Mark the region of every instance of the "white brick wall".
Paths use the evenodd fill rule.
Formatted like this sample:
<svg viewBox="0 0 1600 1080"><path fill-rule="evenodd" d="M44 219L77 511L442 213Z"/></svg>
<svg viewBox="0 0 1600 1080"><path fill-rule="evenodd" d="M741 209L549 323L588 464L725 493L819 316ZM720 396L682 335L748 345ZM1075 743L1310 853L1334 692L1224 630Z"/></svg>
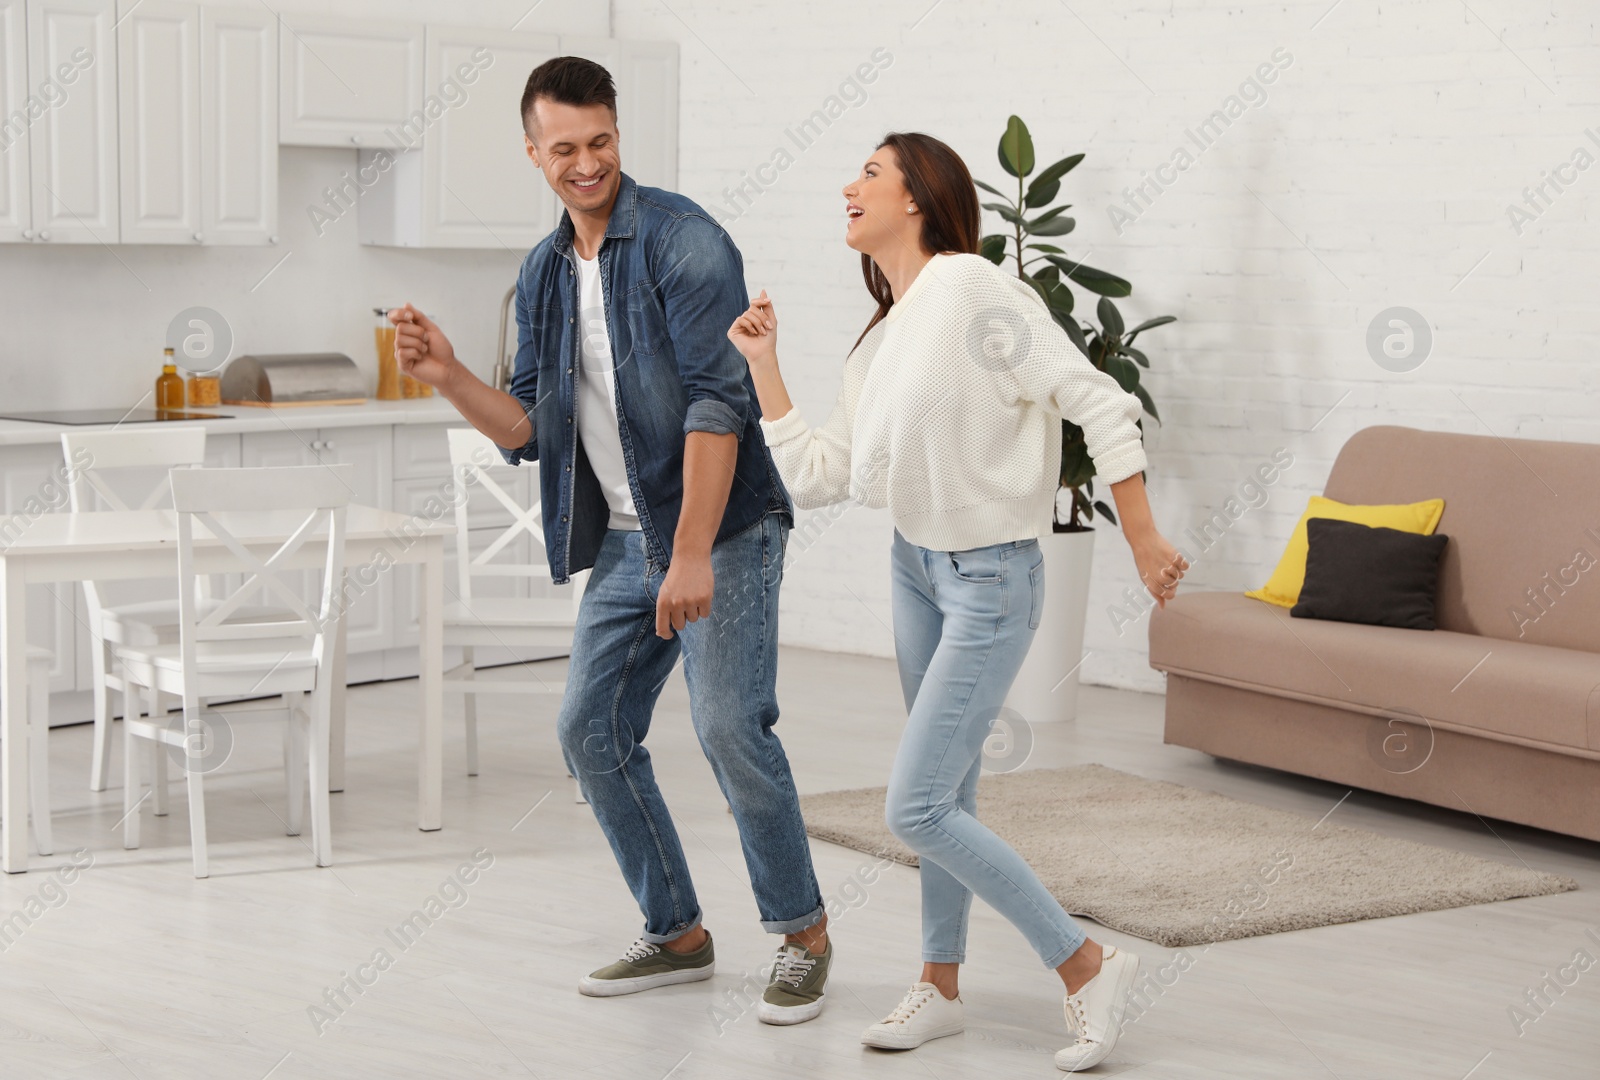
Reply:
<svg viewBox="0 0 1600 1080"><path fill-rule="evenodd" d="M841 188L887 130L925 130L953 144L981 179L1001 181L994 145L1009 113L1030 123L1041 163L1081 150L1089 155L1065 183L1079 226L1062 247L1135 283L1125 314L1180 316L1144 340L1155 367L1147 383L1167 423L1146 422L1151 497L1162 532L1181 545L1280 446L1295 463L1193 568L1188 588L1241 590L1264 582L1308 496L1320 491L1337 448L1356 430L1376 423L1580 442L1600 440L1600 319L1595 302L1600 150L1583 132L1600 129L1600 46L1593 3L1483 1L1468 7L1415 0L1222 4L1198 0L1129 4L983 0L782 3L754 0L613 0L615 33L682 42L681 190L712 208L859 65L881 46L893 56L862 102L845 113L728 227L743 249L751 290L767 287L779 305L785 373L797 404L817 423L832 404L844 355L870 313L855 254L844 246ZM886 514L857 507L844 511L796 561L784 591L784 641L890 656ZM1160 690L1163 680L1147 667L1144 622L1118 637L1107 611L1137 579L1120 532L1104 527L1098 539L1083 677L1091 682ZM1106 212L1280 46L1293 56L1261 106L1250 108L1118 238ZM1432 356L1412 373L1389 373L1367 355L1366 326L1380 310L1403 305L1422 313L1434 331ZM1598 159L1517 237L1505 209L1582 145Z"/></svg>

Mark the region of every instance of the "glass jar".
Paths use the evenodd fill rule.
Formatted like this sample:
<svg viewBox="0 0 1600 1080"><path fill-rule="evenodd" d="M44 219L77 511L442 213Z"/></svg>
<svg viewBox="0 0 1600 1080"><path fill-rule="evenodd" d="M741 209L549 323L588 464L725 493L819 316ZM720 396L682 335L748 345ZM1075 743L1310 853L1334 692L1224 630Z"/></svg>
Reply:
<svg viewBox="0 0 1600 1080"><path fill-rule="evenodd" d="M387 318L388 308L374 308L377 319L374 332L378 363L378 380L376 396L377 400L399 400L402 396L402 378L395 353L396 326Z"/></svg>
<svg viewBox="0 0 1600 1080"><path fill-rule="evenodd" d="M189 377L187 385L187 406L218 406L221 402L220 377L213 373L200 374L196 372Z"/></svg>

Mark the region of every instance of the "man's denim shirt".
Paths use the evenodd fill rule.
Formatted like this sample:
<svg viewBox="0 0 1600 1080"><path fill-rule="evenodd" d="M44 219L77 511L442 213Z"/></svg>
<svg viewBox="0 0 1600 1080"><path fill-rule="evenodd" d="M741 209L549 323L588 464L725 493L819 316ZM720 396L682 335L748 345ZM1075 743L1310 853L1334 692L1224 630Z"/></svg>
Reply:
<svg viewBox="0 0 1600 1080"><path fill-rule="evenodd" d="M760 432L758 403L746 361L726 337L730 325L748 306L741 255L726 231L690 199L664 190L640 186L624 174L599 253L607 325L615 366L620 436L630 486L650 561L659 569L669 564L682 501L685 440L691 430L739 437L731 491L716 540L739 533L775 509L794 522L790 502ZM548 560L555 583L593 566L610 517L603 493L579 440L575 415L576 373L581 362L581 306L572 221L565 210L556 230L525 257L516 286L518 347L509 391L524 405L533 429L527 444L517 450L501 450L510 464L537 459Z"/></svg>

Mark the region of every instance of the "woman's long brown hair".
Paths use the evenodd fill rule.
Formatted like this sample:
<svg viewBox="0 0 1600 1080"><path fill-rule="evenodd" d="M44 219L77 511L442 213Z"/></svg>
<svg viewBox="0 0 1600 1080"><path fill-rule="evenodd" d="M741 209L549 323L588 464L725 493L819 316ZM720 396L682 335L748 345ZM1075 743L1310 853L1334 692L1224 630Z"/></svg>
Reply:
<svg viewBox="0 0 1600 1080"><path fill-rule="evenodd" d="M893 148L905 184L920 211L922 221L921 244L926 253L978 253L980 238L980 208L973 179L962 158L944 142L920 132L888 133L876 149ZM871 257L862 253L862 270L867 290L879 306L857 341L856 346L886 315L895 301L886 277Z"/></svg>

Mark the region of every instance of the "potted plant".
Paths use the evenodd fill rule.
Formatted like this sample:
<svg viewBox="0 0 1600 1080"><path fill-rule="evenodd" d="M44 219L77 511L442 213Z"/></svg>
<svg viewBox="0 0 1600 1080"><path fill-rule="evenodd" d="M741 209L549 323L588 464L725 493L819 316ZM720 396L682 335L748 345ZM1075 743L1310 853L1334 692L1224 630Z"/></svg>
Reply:
<svg viewBox="0 0 1600 1080"><path fill-rule="evenodd" d="M1012 259L1018 276L1040 294L1055 321L1097 367L1142 401L1144 411L1159 422L1157 407L1141 383L1141 369L1149 369L1149 359L1134 343L1147 330L1175 321L1175 316L1158 316L1128 329L1113 299L1130 296L1133 286L1123 278L1072 259L1063 248L1041 239L1065 236L1075 228L1075 219L1065 214L1071 204L1055 205L1063 177L1084 159L1083 153L1066 156L1036 174L1034 148L1027 125L1013 114L999 140L1000 167L1016 181L1015 198L980 180L976 186L1001 200L981 204L1001 217L1009 229L982 238L981 253L1000 267ZM1049 599L1028 656L1006 703L1030 723L1074 719L1094 543L1093 521L1098 513L1115 526L1114 511L1094 493L1095 466L1078 425L1063 417L1059 488L1051 534L1042 539ZM1098 296L1095 321L1078 322L1074 286ZM1068 506L1067 521L1060 515L1064 495Z"/></svg>

